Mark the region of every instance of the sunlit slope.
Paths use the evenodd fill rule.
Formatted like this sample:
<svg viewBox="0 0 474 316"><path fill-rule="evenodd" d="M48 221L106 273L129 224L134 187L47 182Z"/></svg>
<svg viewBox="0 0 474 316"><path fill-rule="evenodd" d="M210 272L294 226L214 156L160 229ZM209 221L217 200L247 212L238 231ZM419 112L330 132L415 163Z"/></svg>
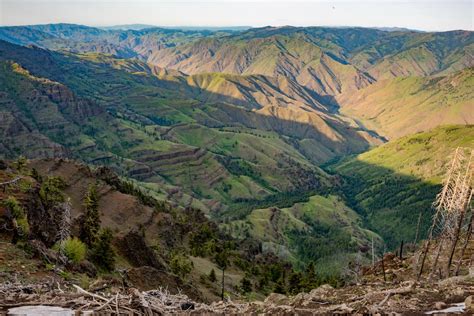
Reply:
<svg viewBox="0 0 474 316"><path fill-rule="evenodd" d="M338 272L358 251L366 252L373 236L378 245L381 241L380 237L370 231L363 229L362 218L355 212L344 204L343 200L333 195L324 196L314 195L303 201L284 208L273 207L253 210L244 219L236 220L224 225L226 230L237 238L245 239L250 236L262 241L263 250L272 252L281 257L291 260L297 265L304 266L305 263L313 261L329 263L329 267L323 268L322 266L317 269L328 274Z"/></svg>
<svg viewBox="0 0 474 316"><path fill-rule="evenodd" d="M474 124L474 68L467 68L463 70L444 77L432 77L428 78L416 77L400 78L381 81L357 92L339 96L338 100L341 105L341 111L346 115L358 119L367 127L390 139L397 138L417 132L426 131L437 126L447 124Z"/></svg>

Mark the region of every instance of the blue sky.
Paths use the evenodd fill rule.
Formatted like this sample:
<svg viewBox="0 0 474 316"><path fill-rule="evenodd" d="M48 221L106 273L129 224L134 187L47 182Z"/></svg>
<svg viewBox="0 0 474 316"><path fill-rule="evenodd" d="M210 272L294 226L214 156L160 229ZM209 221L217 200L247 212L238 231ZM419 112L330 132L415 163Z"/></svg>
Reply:
<svg viewBox="0 0 474 316"><path fill-rule="evenodd" d="M137 23L164 26L279 26L283 25L306 26L353 26L376 27L404 27L423 30L440 31L458 29L473 30L474 0L419 0L415 1L399 0L358 1L348 0L323 1L319 0L294 1L286 0L277 1L265 0L215 0L211 1L191 0L66 0L0 0L0 25L16 25L57 23L61 22L100 26Z"/></svg>

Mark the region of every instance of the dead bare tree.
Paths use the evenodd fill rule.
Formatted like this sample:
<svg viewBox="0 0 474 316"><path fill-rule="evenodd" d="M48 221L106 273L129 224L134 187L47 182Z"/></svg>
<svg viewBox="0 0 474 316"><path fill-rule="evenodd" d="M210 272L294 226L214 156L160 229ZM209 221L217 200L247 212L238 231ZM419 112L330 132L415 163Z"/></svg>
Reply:
<svg viewBox="0 0 474 316"><path fill-rule="evenodd" d="M445 178L443 182L443 187L441 191L437 196L433 205L436 211L429 231L429 235L424 248L418 278L422 275L425 262L433 237L438 235L438 245L431 271L430 277L434 277L438 263L443 251L447 251L446 276L450 275L450 268L459 238L466 212L472 197L472 189L471 185L473 173L473 168L472 161L474 150L458 147L455 151ZM466 151L470 151L470 156L465 155ZM447 248L444 244L448 244Z"/></svg>
<svg viewBox="0 0 474 316"><path fill-rule="evenodd" d="M457 263L455 273L456 277L459 273L462 261L463 258L468 244L472 234L472 230L474 221L474 215L471 208L471 214L467 229L466 230L465 238L464 239L464 243L461 252L460 257Z"/></svg>
<svg viewBox="0 0 474 316"><path fill-rule="evenodd" d="M71 205L69 197L68 200L61 205L61 207L63 211L61 221L60 228L58 232L58 238L59 252L62 258L63 257L65 256L64 249L65 246L65 242L69 237L71 233Z"/></svg>

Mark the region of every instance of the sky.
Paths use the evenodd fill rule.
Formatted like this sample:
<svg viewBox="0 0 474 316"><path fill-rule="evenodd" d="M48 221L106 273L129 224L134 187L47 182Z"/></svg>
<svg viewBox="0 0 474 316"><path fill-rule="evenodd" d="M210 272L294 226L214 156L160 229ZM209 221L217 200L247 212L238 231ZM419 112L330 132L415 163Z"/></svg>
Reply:
<svg viewBox="0 0 474 316"><path fill-rule="evenodd" d="M104 26L128 24L147 24L159 26L251 26L255 27L271 25L276 26L288 25L299 26L351 26L374 27L402 27L430 31L442 31L459 29L474 30L474 0L344 0L294 0L168 0L0 0L0 22L1 26L56 23L72 23L93 26Z"/></svg>

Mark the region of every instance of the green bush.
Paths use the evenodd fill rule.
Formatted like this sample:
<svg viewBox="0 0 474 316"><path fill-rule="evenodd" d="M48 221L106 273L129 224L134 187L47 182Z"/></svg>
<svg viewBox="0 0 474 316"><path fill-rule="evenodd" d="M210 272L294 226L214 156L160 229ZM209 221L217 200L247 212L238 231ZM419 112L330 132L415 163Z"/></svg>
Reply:
<svg viewBox="0 0 474 316"><path fill-rule="evenodd" d="M59 177L48 177L41 185L39 193L42 203L48 208L53 206L58 203L61 203L65 201L65 197L62 191L66 186L66 183Z"/></svg>
<svg viewBox="0 0 474 316"><path fill-rule="evenodd" d="M76 237L73 238L69 237L60 243L57 243L54 247L55 250L59 251L62 247L64 255L70 260L75 263L78 263L85 259L87 248L85 244Z"/></svg>
<svg viewBox="0 0 474 316"><path fill-rule="evenodd" d="M14 163L14 167L20 172L22 172L24 168L25 168L27 164L27 160L26 157L23 156L19 156L17 160Z"/></svg>
<svg viewBox="0 0 474 316"><path fill-rule="evenodd" d="M12 216L14 221L16 221L17 229L17 233L20 238L25 239L29 234L29 224L27 218L26 212L16 199L15 197L9 196L2 204L9 210Z"/></svg>
<svg viewBox="0 0 474 316"><path fill-rule="evenodd" d="M170 267L173 273L177 275L182 279L183 279L191 272L193 268L193 264L191 260L186 257L185 255L179 254L173 254L170 263Z"/></svg>

